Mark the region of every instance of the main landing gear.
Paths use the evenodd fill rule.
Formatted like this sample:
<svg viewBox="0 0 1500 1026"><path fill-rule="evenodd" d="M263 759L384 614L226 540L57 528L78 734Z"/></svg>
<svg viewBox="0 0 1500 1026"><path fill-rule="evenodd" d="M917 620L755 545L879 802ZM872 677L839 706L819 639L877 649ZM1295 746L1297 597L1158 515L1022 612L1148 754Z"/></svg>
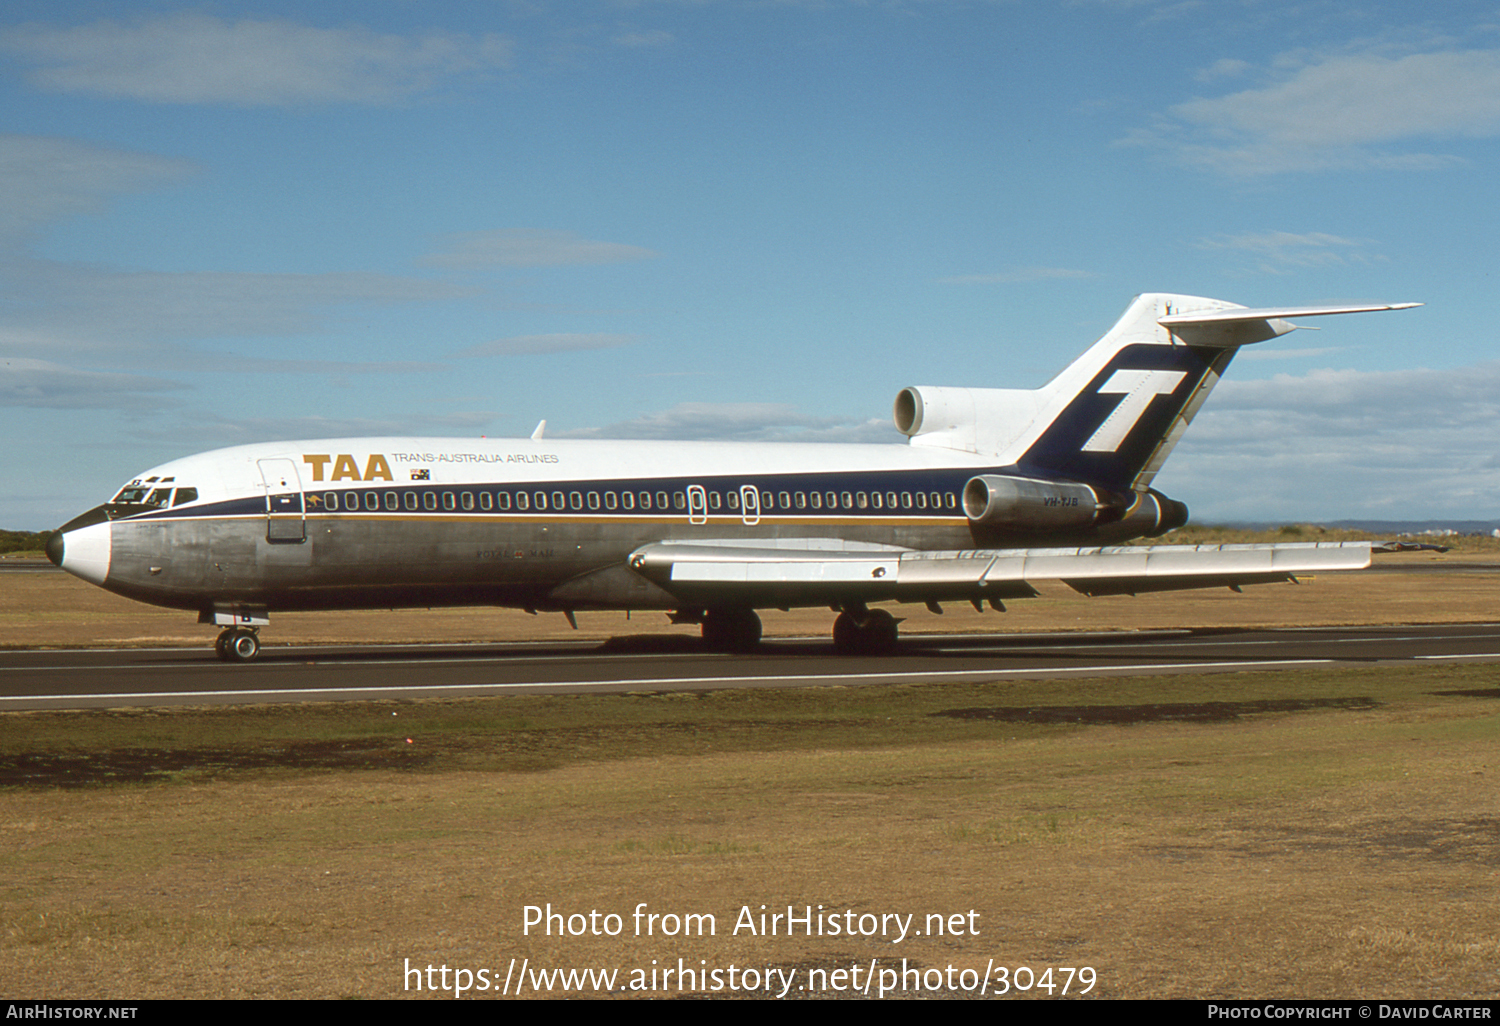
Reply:
<svg viewBox="0 0 1500 1026"><path fill-rule="evenodd" d="M833 627L833 640L838 653L846 655L879 655L891 652L896 648L899 620L888 611L850 604L842 607ZM746 608L716 608L718 609L680 611L671 615L675 623L700 623L705 646L713 651L742 653L752 651L759 645L762 634L762 623L754 610Z"/></svg>
<svg viewBox="0 0 1500 1026"><path fill-rule="evenodd" d="M702 636L706 645L713 650L731 652L746 652L754 650L759 644L762 636L762 624L754 610L743 608L711 609L704 613L701 623Z"/></svg>
<svg viewBox="0 0 1500 1026"><path fill-rule="evenodd" d="M861 607L846 607L836 619L833 628L833 642L839 653L845 655L870 655L885 654L894 650L898 636L898 619L884 609L868 609Z"/></svg>
<svg viewBox="0 0 1500 1026"><path fill-rule="evenodd" d="M229 627L220 632L215 642L215 651L219 659L228 662L248 662L256 658L260 650L260 644L257 630L253 628L239 627Z"/></svg>

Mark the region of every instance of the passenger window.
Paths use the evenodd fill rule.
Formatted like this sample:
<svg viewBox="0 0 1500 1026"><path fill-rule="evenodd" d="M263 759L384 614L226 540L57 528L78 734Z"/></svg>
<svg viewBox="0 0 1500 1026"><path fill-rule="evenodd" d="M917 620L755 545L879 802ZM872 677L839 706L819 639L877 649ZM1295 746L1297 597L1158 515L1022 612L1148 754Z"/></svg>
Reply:
<svg viewBox="0 0 1500 1026"><path fill-rule="evenodd" d="M707 496L708 502L708 507L712 510L718 510L721 508L722 500L721 494L717 492L709 492Z"/></svg>
<svg viewBox="0 0 1500 1026"><path fill-rule="evenodd" d="M339 508L339 493L333 492L324 493L324 501L325 509L329 511L337 511Z"/></svg>
<svg viewBox="0 0 1500 1026"><path fill-rule="evenodd" d="M379 497L377 493L372 491L364 494L364 508L368 511L376 511L379 507Z"/></svg>
<svg viewBox="0 0 1500 1026"><path fill-rule="evenodd" d="M506 492L496 492L496 499L497 508L502 511L509 511L511 504L510 494ZM524 492L520 497L524 498Z"/></svg>
<svg viewBox="0 0 1500 1026"><path fill-rule="evenodd" d="M656 492L656 499L657 509L666 510L669 508L669 502L667 492Z"/></svg>
<svg viewBox="0 0 1500 1026"><path fill-rule="evenodd" d="M604 492L604 504L606 509L612 511L617 509L618 503L616 492L611 491Z"/></svg>
<svg viewBox="0 0 1500 1026"><path fill-rule="evenodd" d="M626 491L621 493L622 507L628 511L635 509L635 498L634 493Z"/></svg>
<svg viewBox="0 0 1500 1026"><path fill-rule="evenodd" d="M461 508L466 511L472 511L474 508L474 498L472 493L467 491L460 494L460 500Z"/></svg>
<svg viewBox="0 0 1500 1026"><path fill-rule="evenodd" d="M795 504L798 509L802 509L806 507L807 501L806 493L800 491L795 494Z"/></svg>
<svg viewBox="0 0 1500 1026"><path fill-rule="evenodd" d="M738 492L729 492L726 496L726 501L727 505L730 510L738 510L739 506L739 496Z"/></svg>
<svg viewBox="0 0 1500 1026"><path fill-rule="evenodd" d="M867 494L862 491L855 494L855 506L860 509L864 509L868 507L868 501Z"/></svg>
<svg viewBox="0 0 1500 1026"><path fill-rule="evenodd" d="M400 498L399 494L393 491L389 491L384 494L384 505L386 510L391 511L395 511L399 510Z"/></svg>
<svg viewBox="0 0 1500 1026"><path fill-rule="evenodd" d="M854 507L854 501L851 493L846 491L842 493L842 501L844 509L850 509Z"/></svg>
<svg viewBox="0 0 1500 1026"><path fill-rule="evenodd" d="M916 495L916 504L918 509L926 509L926 493L917 492Z"/></svg>
<svg viewBox="0 0 1500 1026"><path fill-rule="evenodd" d="M811 507L814 509L821 509L821 493L812 492L810 496L811 502Z"/></svg>
<svg viewBox="0 0 1500 1026"><path fill-rule="evenodd" d="M523 512L528 510L529 498L527 493L518 491L515 496L516 509Z"/></svg>
<svg viewBox="0 0 1500 1026"><path fill-rule="evenodd" d="M552 508L557 511L562 511L566 509L566 497L562 491L554 491L551 495Z"/></svg>
<svg viewBox="0 0 1500 1026"><path fill-rule="evenodd" d="M427 491L423 493L423 506L426 511L436 511L438 504L436 492Z"/></svg>
<svg viewBox="0 0 1500 1026"><path fill-rule="evenodd" d="M570 493L570 505L573 510L581 510L583 507L583 498L580 492L575 491Z"/></svg>
<svg viewBox="0 0 1500 1026"><path fill-rule="evenodd" d="M650 510L652 505L650 492L640 492L639 500L640 508L644 510Z"/></svg>
<svg viewBox="0 0 1500 1026"><path fill-rule="evenodd" d="M442 492L442 503L444 511L454 511L456 508L456 499L455 494L449 491Z"/></svg>
<svg viewBox="0 0 1500 1026"><path fill-rule="evenodd" d="M687 505L685 492L677 492L673 494L674 508L680 511L686 509Z"/></svg>
<svg viewBox="0 0 1500 1026"><path fill-rule="evenodd" d="M534 508L539 511L547 510L546 493L539 491L534 493L533 498Z"/></svg>
<svg viewBox="0 0 1500 1026"><path fill-rule="evenodd" d="M490 511L493 506L492 494L482 491L479 495L479 504L481 509L485 511Z"/></svg>
<svg viewBox="0 0 1500 1026"><path fill-rule="evenodd" d="M417 493L409 491L403 494L403 503L406 510L411 511L417 511L419 502Z"/></svg>

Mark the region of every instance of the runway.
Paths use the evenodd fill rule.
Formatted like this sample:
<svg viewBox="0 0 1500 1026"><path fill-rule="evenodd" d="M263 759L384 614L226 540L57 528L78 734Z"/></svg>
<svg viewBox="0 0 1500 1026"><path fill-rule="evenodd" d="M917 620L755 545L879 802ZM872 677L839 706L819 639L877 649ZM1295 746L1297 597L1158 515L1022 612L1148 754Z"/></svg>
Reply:
<svg viewBox="0 0 1500 1026"><path fill-rule="evenodd" d="M909 683L1225 672L1368 666L1398 663L1500 662L1500 624L1040 634L936 635L904 637L895 655L864 658L838 657L826 639L771 640L752 656L704 653L694 639L678 636L639 636L606 642L364 648L267 646L254 664L224 664L204 649L139 649L0 652L0 711L474 697L500 694L710 690L747 687L872 686Z"/></svg>

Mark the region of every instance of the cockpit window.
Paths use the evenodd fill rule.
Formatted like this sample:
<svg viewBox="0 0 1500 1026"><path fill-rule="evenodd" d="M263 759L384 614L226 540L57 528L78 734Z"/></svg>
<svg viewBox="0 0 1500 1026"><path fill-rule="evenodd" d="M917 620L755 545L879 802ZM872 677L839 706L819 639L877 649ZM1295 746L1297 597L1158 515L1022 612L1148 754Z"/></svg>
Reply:
<svg viewBox="0 0 1500 1026"><path fill-rule="evenodd" d="M136 481L120 490L104 507L106 515L111 519L135 515L144 511L189 503L198 500L198 489L187 487L174 489L171 485L172 478L160 478L153 487L151 481L144 482Z"/></svg>

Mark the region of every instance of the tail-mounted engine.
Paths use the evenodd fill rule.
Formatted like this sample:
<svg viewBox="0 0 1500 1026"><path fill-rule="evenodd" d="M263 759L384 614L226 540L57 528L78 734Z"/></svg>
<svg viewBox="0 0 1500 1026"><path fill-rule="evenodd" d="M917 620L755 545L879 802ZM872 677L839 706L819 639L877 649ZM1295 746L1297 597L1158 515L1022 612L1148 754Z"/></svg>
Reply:
<svg viewBox="0 0 1500 1026"><path fill-rule="evenodd" d="M1111 540L1145 536L1157 536L1184 525L1188 518L1188 507L1153 490L1114 496L1086 484L1006 475L980 475L970 479L963 489L962 501L965 514L975 526L1007 532L1058 531L1098 529Z"/></svg>
<svg viewBox="0 0 1500 1026"><path fill-rule="evenodd" d="M1109 508L1095 489L1087 485L1010 476L982 475L970 479L964 487L962 499L965 515L977 525L1017 529L1082 527L1091 525Z"/></svg>

